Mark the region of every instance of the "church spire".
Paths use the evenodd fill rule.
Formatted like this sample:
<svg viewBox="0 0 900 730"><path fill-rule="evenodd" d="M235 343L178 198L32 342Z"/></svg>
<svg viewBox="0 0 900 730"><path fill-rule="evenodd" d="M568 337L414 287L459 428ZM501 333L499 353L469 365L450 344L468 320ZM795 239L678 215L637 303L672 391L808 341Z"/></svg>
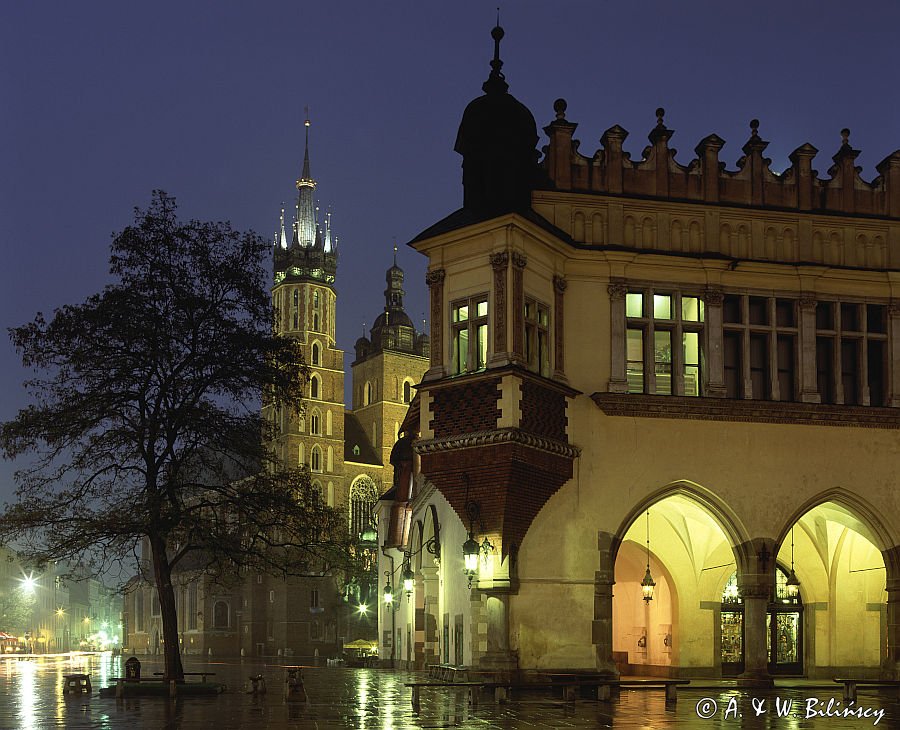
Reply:
<svg viewBox="0 0 900 730"><path fill-rule="evenodd" d="M309 133L310 121L307 114L305 122L305 146L304 159L301 177L296 182L298 193L293 235L293 245L309 248L315 245L317 231L315 206L313 196L316 185L316 181L311 177L309 159Z"/></svg>

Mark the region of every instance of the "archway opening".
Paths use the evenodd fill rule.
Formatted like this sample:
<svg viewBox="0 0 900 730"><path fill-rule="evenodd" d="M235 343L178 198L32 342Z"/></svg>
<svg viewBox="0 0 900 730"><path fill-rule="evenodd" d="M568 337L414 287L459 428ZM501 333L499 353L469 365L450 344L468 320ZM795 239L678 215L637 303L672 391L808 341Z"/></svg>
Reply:
<svg viewBox="0 0 900 730"><path fill-rule="evenodd" d="M663 676L720 676L721 668L717 647L720 595L723 584L737 568L731 540L707 508L686 494L676 493L659 500L634 518L622 540L616 556L613 607L613 655L620 673ZM655 585L652 601L643 601L642 586L648 563Z"/></svg>
<svg viewBox="0 0 900 730"><path fill-rule="evenodd" d="M777 555L777 562L789 572L792 566L800 583L799 594L805 607L799 641L802 646L806 673L811 677L833 676L850 670L861 676L877 676L886 651L887 637L886 569L877 534L867 522L849 507L834 501L826 501L806 511L785 531ZM783 601L776 591L775 603Z"/></svg>

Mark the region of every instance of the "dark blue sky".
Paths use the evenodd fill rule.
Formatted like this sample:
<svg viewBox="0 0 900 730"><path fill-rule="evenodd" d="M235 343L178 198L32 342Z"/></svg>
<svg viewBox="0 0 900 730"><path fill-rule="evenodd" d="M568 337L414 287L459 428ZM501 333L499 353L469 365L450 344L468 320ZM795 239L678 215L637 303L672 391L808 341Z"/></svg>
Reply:
<svg viewBox="0 0 900 730"><path fill-rule="evenodd" d="M18 325L65 303L79 302L106 284L109 237L130 222L134 205L146 206L152 189L161 188L178 197L184 216L225 220L271 237L282 200L291 208L302 158L303 106L312 115L311 160L321 206L332 206L334 227L340 239L338 332L349 363L353 342L379 311L394 236L400 244L462 204L460 158L451 150L462 111L488 75L495 2L451 2L175 2L23 2L7 4L0 28L0 226L3 256L0 268L0 326ZM510 91L531 109L541 127L553 120L553 99L564 97L584 154L594 154L603 131L617 122L631 132L625 147L637 158L655 121L654 108L663 105L680 162L688 162L699 139L714 131L728 142L720 156L732 169L756 116L775 170L786 168L790 151L807 141L820 149L814 166L824 178L846 125L866 180L875 176L874 165L900 146L897 43L900 7L896 0L756 2L547 2L504 2L502 57ZM7 341L0 343L0 420L8 419L26 402L21 383L27 374ZM402 246L399 262L407 271L408 312L418 323L425 309L424 260ZM10 464L0 465L0 500L11 493Z"/></svg>

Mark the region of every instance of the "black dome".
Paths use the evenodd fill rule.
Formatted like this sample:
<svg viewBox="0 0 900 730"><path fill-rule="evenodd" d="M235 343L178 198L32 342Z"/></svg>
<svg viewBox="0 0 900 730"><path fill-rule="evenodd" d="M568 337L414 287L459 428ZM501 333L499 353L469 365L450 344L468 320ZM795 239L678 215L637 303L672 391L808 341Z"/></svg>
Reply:
<svg viewBox="0 0 900 730"><path fill-rule="evenodd" d="M380 330L386 326L400 326L413 327L413 323L407 314L402 310L394 310L389 313L383 311L375 320L372 330L376 331Z"/></svg>

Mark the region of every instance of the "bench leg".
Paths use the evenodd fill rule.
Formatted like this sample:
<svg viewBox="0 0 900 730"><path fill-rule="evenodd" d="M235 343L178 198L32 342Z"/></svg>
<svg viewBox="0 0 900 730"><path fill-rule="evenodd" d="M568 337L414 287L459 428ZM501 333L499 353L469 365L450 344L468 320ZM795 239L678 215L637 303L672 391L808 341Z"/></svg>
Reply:
<svg viewBox="0 0 900 730"><path fill-rule="evenodd" d="M412 707L415 713L419 715L420 707L420 687L415 686L410 689L412 689Z"/></svg>
<svg viewBox="0 0 900 730"><path fill-rule="evenodd" d="M478 704L478 693L479 687L469 687L469 697L472 708L476 708Z"/></svg>
<svg viewBox="0 0 900 730"><path fill-rule="evenodd" d="M563 695L566 702L575 702L576 698L576 687L571 685L563 687Z"/></svg>
<svg viewBox="0 0 900 730"><path fill-rule="evenodd" d="M508 688L499 686L495 688L495 702L498 704L503 704L507 703L508 699Z"/></svg>
<svg viewBox="0 0 900 730"><path fill-rule="evenodd" d="M597 685L597 701L610 701L610 697L611 693L610 685Z"/></svg>
<svg viewBox="0 0 900 730"><path fill-rule="evenodd" d="M665 694L665 698L667 703L671 702L673 703L677 701L677 685L672 684L666 685Z"/></svg>
<svg viewBox="0 0 900 730"><path fill-rule="evenodd" d="M844 682L844 690L843 697L844 701L851 701L855 702L857 699L857 689L856 682Z"/></svg>

